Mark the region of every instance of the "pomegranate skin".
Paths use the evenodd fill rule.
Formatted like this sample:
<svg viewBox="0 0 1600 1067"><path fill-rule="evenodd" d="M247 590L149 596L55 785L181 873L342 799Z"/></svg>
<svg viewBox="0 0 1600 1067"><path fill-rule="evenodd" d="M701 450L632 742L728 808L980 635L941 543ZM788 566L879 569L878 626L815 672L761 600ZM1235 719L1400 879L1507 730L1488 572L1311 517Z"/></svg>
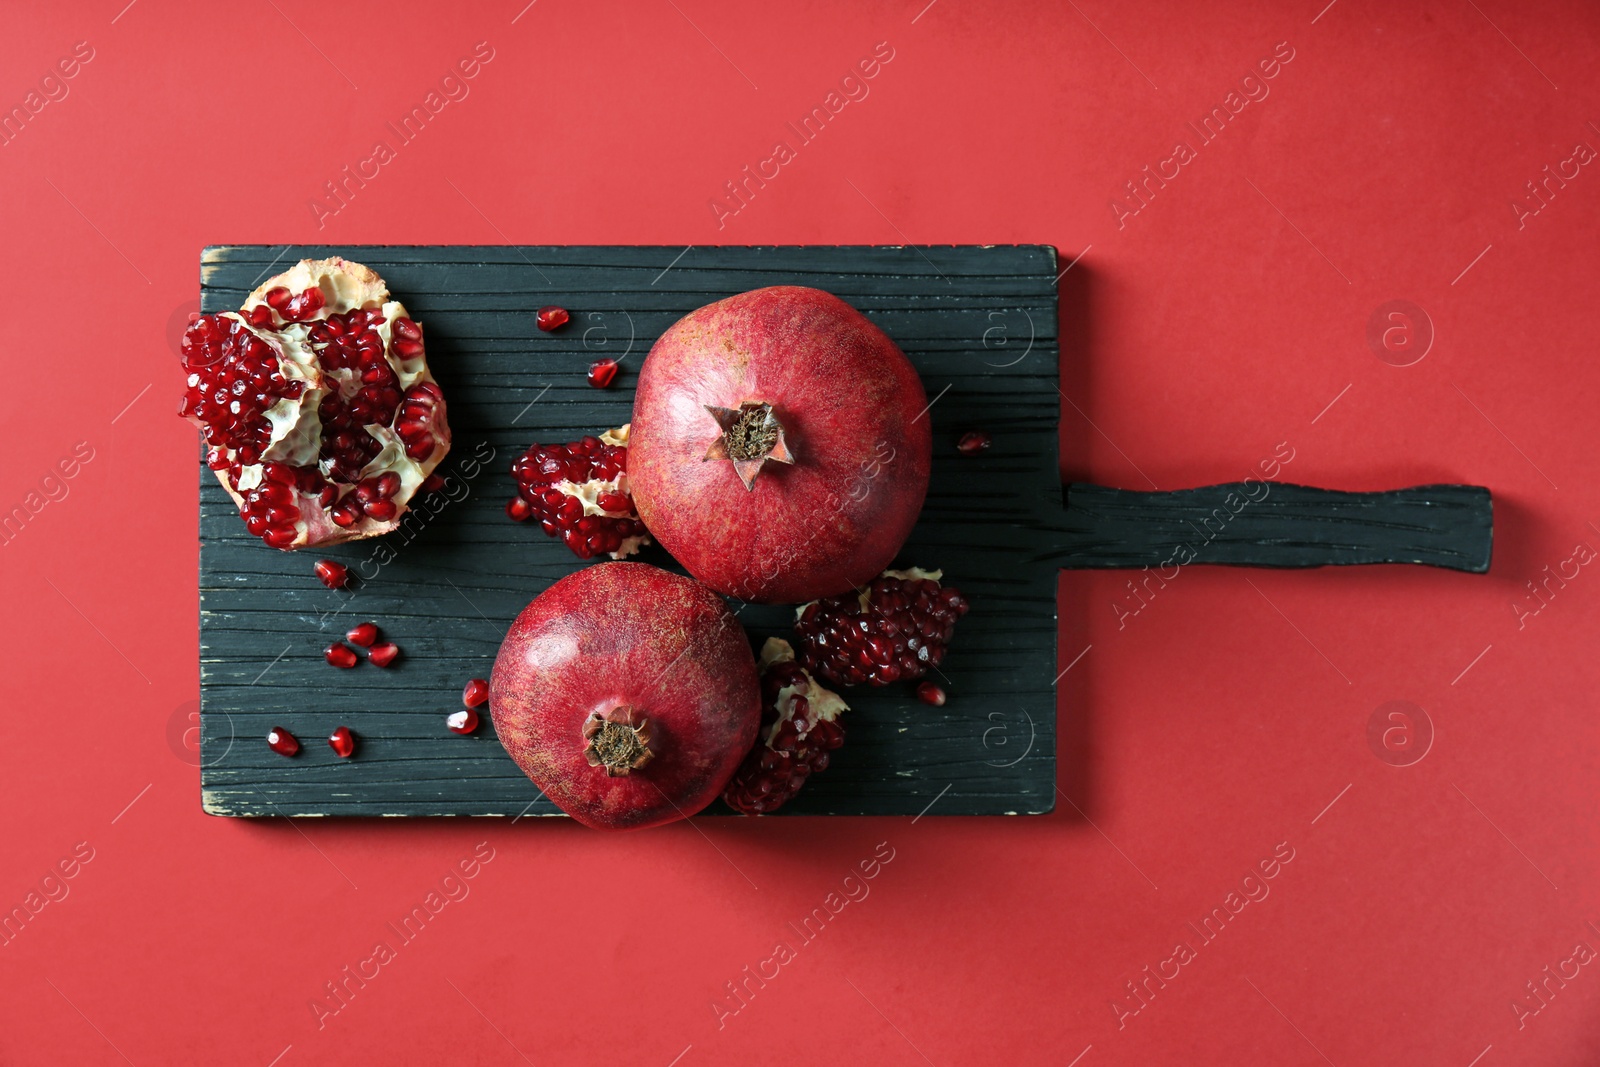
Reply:
<svg viewBox="0 0 1600 1067"><path fill-rule="evenodd" d="M754 743L762 707L756 663L744 631L721 598L699 583L645 564L617 562L588 567L559 580L533 601L514 621L501 647L490 680L489 710L497 735L515 762L554 803L580 823L598 829L640 829L694 815L717 797ZM629 707L646 721L651 754L643 764L615 777L586 758L585 728L596 714L610 715Z"/></svg>
<svg viewBox="0 0 1600 1067"><path fill-rule="evenodd" d="M931 436L925 391L914 367L891 339L847 303L819 289L782 286L754 290L705 306L675 323L654 345L639 373L630 442L629 478L637 509L647 529L693 576L721 593L757 603L795 603L843 592L868 581L890 564L912 531L925 498L931 460ZM736 410L753 403L770 404L793 462L762 462L748 490L730 460L705 458L723 429L708 407Z"/></svg>

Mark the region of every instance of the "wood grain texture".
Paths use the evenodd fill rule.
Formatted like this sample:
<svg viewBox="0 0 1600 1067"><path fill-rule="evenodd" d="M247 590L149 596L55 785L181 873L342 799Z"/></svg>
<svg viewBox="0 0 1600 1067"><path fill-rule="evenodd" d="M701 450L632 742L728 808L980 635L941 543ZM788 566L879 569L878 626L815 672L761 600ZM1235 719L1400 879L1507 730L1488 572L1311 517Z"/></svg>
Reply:
<svg viewBox="0 0 1600 1067"><path fill-rule="evenodd" d="M1488 571L1492 548L1492 500L1487 488L1463 485L1433 485L1378 492L1344 492L1284 483L1256 481L1165 492L1128 491L1075 482L1067 488L1065 521L1046 550L1033 558L1072 568L1168 567L1188 562L1285 568L1382 563L1422 564L1477 573Z"/></svg>
<svg viewBox="0 0 1600 1067"><path fill-rule="evenodd" d="M808 284L838 294L885 330L916 364L927 387L935 445L932 481L924 516L899 562L938 568L973 601L942 671L951 699L943 709L921 705L905 686L848 690L847 741L829 768L779 814L1037 814L1053 809L1055 775L1056 565L1038 556L1047 530L1059 526L1056 256L1049 247L348 247L224 246L205 249L202 261L202 310L232 310L259 282L301 258L341 255L375 268L426 329L430 364L446 392L455 447L440 469L450 483L387 537L321 551L275 552L248 535L215 478L200 464L202 791L205 810L218 815L559 815L505 755L488 724L466 739L443 729L466 679L485 676L512 617L551 582L583 565L561 543L505 518L511 460L533 441L565 441L629 421L634 374L653 340L683 313L736 292L771 284ZM354 623L371 619L404 649L395 667L335 670L321 651ZM793 609L734 604L754 641L787 632ZM311 574L317 558L338 558L364 579L352 591L328 592ZM605 356L621 359L624 372L610 391L591 390L583 377L589 363ZM291 729L304 745L294 760L274 755L262 739L274 724ZM958 455L952 441L974 426L990 431L995 446L977 458ZM546 303L568 307L574 320L553 335L536 330L533 312ZM360 738L356 758L340 761L322 740L342 723ZM642 559L676 567L657 547Z"/></svg>

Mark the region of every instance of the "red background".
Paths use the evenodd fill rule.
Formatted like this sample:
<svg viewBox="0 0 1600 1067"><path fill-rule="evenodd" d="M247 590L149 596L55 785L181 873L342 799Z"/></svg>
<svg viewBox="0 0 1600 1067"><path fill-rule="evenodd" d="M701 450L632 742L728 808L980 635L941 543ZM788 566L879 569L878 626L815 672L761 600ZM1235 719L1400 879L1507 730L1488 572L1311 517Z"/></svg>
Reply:
<svg viewBox="0 0 1600 1067"><path fill-rule="evenodd" d="M0 153L5 263L0 295L0 506L18 504L80 440L95 456L0 554L6 657L0 906L15 907L81 841L95 856L0 952L0 1062L23 1063L675 1062L1082 1063L1588 1064L1600 1045L1600 968L1586 967L1520 1021L1512 1001L1596 932L1594 641L1600 574L1585 566L1518 628L1526 581L1596 545L1593 318L1600 177L1587 165L1521 226L1511 202L1581 142L1600 148L1594 60L1600 14L1583 2L1014 3L736 4L716 0L468 5L275 3L241 6L102 0L7 13L0 104L10 109L81 40L95 55ZM611 837L548 822L242 822L202 815L192 754L168 737L197 693L194 435L172 412L180 384L168 321L197 296L197 255L205 243L892 243L1051 242L1077 264L1062 278L1065 473L1140 489L1238 479L1285 441L1295 455L1280 477L1349 489L1459 479L1492 487L1497 549L1487 578L1398 566L1293 574L1190 567L1118 629L1123 573L1063 573L1061 666L1088 650L1060 683L1062 804L1043 818L724 821ZM482 40L495 56L427 130L319 230L307 202ZM707 202L883 40L895 56L820 137L719 230ZM1110 199L1286 40L1295 57L1196 159L1119 227ZM1119 1029L1113 1000L1282 841L1295 851L1269 889ZM484 840L495 856L436 920L320 1027L309 1002ZM895 854L853 903L719 1029L713 1001L882 842ZM1365 337L1374 309L1393 298L1419 304L1437 335L1424 359L1403 369L1379 360ZM1425 759L1399 768L1368 747L1368 719L1391 699L1420 705L1436 733Z"/></svg>

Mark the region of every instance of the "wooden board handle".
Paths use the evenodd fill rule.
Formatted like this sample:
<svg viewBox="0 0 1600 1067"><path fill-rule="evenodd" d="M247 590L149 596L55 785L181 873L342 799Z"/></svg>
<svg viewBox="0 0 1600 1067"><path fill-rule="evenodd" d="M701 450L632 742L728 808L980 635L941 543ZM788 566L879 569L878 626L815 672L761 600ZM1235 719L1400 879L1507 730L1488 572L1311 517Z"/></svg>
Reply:
<svg viewBox="0 0 1600 1067"><path fill-rule="evenodd" d="M1291 568L1378 563L1422 564L1476 573L1488 572L1492 546L1492 498L1486 487L1440 484L1378 492L1344 492L1284 483L1253 481L1166 492L1138 492L1076 482L1066 487L1066 515L1054 548L1036 558L1069 568L1142 568L1195 563Z"/></svg>

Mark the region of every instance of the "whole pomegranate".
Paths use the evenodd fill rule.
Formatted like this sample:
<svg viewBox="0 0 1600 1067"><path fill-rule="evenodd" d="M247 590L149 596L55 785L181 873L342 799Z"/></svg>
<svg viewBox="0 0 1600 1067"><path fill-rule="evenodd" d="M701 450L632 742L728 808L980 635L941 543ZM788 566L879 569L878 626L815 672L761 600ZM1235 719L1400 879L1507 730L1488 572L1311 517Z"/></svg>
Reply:
<svg viewBox="0 0 1600 1067"><path fill-rule="evenodd" d="M900 349L879 329L839 298L812 288L782 286L742 293L704 307L679 320L656 342L639 372L627 469L635 504L648 531L694 576L717 591L749 601L791 603L837 594L872 578L894 559L918 519L927 488L932 451L927 400L916 371Z"/></svg>
<svg viewBox="0 0 1600 1067"><path fill-rule="evenodd" d="M490 680L489 708L498 736L515 762L556 805L583 824L600 829L636 829L674 821L698 812L717 797L754 742L761 711L761 694L755 662L744 632L721 598L699 583L642 563L612 562L585 568L554 583L518 616L502 644Z"/></svg>
<svg viewBox="0 0 1600 1067"><path fill-rule="evenodd" d="M238 311L200 316L187 328L180 351L189 378L178 413L201 428L208 447L206 462L237 505L250 533L281 550L332 544L386 533L398 526L408 503L450 449L443 395L427 367L420 325L389 294L383 279L364 265L335 258L303 261L259 286Z"/></svg>

